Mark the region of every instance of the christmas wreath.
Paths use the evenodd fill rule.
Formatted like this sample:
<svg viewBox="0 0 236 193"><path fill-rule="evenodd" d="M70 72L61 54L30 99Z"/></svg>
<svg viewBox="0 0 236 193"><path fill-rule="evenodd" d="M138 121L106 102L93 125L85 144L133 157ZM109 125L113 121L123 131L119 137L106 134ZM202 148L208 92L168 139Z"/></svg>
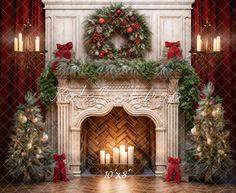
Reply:
<svg viewBox="0 0 236 193"><path fill-rule="evenodd" d="M95 14L91 15L85 22L85 46L87 50L89 55L93 58L97 59L101 58L105 59L106 58L129 58L127 59L141 58L144 56L146 51L150 49L151 45L151 33L148 27L143 15L138 14L138 12L130 7L127 7L121 4L116 5L112 5L109 7L105 7L97 10ZM115 33L119 33L125 40L125 43L117 50L114 45L111 41L111 39Z"/></svg>

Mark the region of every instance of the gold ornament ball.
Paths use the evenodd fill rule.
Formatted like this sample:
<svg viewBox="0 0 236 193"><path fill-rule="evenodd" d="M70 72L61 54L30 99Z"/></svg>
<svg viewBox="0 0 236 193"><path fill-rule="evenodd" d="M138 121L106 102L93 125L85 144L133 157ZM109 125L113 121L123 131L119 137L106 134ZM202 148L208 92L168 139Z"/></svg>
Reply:
<svg viewBox="0 0 236 193"><path fill-rule="evenodd" d="M205 117L206 115L207 117L207 113L204 109L204 111L200 112L200 115Z"/></svg>
<svg viewBox="0 0 236 193"><path fill-rule="evenodd" d="M26 156L26 152L22 152L21 154L24 158Z"/></svg>
<svg viewBox="0 0 236 193"><path fill-rule="evenodd" d="M198 153L199 152L201 151L201 147L199 145L197 148Z"/></svg>
<svg viewBox="0 0 236 193"><path fill-rule="evenodd" d="M48 135L45 133L43 133L42 141L45 142L48 140Z"/></svg>
<svg viewBox="0 0 236 193"><path fill-rule="evenodd" d="M196 135L197 133L195 125L191 130L192 135Z"/></svg>
<svg viewBox="0 0 236 193"><path fill-rule="evenodd" d="M38 118L36 117L32 119L33 124L34 123L37 123L38 122Z"/></svg>
<svg viewBox="0 0 236 193"><path fill-rule="evenodd" d="M31 142L27 144L27 148L30 149L32 148L32 142Z"/></svg>
<svg viewBox="0 0 236 193"><path fill-rule="evenodd" d="M23 124L27 122L27 117L24 115L20 114L18 119L22 124L23 122Z"/></svg>
<svg viewBox="0 0 236 193"><path fill-rule="evenodd" d="M224 155L226 153L222 150L218 150L218 152L220 155Z"/></svg>
<svg viewBox="0 0 236 193"><path fill-rule="evenodd" d="M210 145L211 145L212 141L210 137L208 137L207 140L207 144Z"/></svg>
<svg viewBox="0 0 236 193"><path fill-rule="evenodd" d="M42 151L39 147L38 149L38 154L41 154L42 152Z"/></svg>
<svg viewBox="0 0 236 193"><path fill-rule="evenodd" d="M221 115L221 111L218 109L212 111L212 116L215 117L219 117Z"/></svg>

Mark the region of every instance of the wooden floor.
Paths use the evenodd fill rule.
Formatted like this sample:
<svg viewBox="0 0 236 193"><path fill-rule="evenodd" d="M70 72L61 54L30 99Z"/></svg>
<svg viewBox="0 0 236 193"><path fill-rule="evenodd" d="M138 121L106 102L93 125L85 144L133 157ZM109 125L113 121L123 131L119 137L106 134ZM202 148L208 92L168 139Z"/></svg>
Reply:
<svg viewBox="0 0 236 193"><path fill-rule="evenodd" d="M158 192L169 193L201 193L205 192L210 193L236 193L236 186L232 185L209 185L192 182L190 183L185 183L175 184L174 182L170 182L166 183L161 178L155 177L147 177L129 176L125 178L121 179L114 179L116 178L109 179L102 177L95 176L93 177L81 177L73 179L69 182L51 183L26 184L6 183L0 184L0 192L3 193L154 193Z"/></svg>

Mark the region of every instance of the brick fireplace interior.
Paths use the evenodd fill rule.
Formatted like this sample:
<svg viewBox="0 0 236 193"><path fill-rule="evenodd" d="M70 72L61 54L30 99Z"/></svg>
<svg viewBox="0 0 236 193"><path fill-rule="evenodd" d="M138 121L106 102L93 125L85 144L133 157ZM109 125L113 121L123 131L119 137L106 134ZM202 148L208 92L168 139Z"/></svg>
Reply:
<svg viewBox="0 0 236 193"><path fill-rule="evenodd" d="M111 162L112 160L112 149L122 144L126 145L126 149L130 145L134 146L135 151L134 154L134 159L136 163L141 162L144 166L150 168L154 173L155 169L155 155L156 149L155 140L156 142L155 127L153 122L150 118L142 116L135 117L130 115L121 107L114 107L110 113L105 116L88 117L82 124L81 141L81 171L83 172L90 168L94 164L99 163L99 151L103 149L104 150L111 155Z"/></svg>

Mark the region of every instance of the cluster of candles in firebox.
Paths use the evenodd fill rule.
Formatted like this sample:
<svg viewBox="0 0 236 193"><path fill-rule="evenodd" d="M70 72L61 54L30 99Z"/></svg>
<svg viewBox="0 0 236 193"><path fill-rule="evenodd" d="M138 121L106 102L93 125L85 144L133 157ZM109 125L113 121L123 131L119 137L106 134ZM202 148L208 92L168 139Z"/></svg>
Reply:
<svg viewBox="0 0 236 193"><path fill-rule="evenodd" d="M113 148L113 164L127 164L131 165L134 164L134 148L133 146L129 146L128 148L128 152L125 151L126 149L125 145L120 145L120 147L118 148ZM100 153L100 164L111 164L111 155L103 150L101 150Z"/></svg>

